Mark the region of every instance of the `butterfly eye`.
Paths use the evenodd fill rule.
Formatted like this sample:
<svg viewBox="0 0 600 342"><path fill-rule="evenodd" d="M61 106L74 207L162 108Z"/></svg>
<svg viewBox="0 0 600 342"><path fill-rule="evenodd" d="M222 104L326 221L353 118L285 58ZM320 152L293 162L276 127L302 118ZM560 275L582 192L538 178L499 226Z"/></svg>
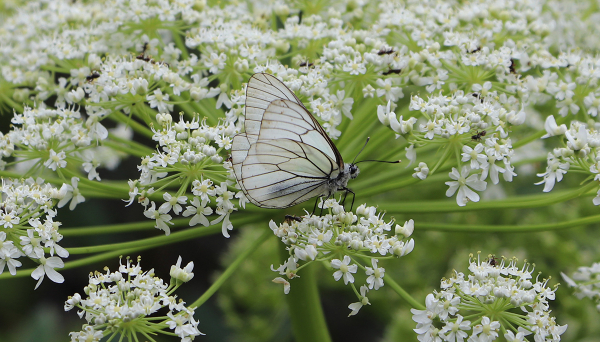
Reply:
<svg viewBox="0 0 600 342"><path fill-rule="evenodd" d="M353 164L351 164L349 168L349 173L350 171L351 178L354 178L359 174L359 170L357 166Z"/></svg>

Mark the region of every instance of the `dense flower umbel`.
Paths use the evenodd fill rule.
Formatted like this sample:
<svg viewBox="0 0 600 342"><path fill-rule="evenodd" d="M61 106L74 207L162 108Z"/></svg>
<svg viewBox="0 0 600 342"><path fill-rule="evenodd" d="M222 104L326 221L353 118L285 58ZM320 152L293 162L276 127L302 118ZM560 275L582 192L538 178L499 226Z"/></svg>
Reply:
<svg viewBox="0 0 600 342"><path fill-rule="evenodd" d="M562 273L561 274L568 286L574 288L574 294L578 299L589 298L595 301L597 310L600 311L600 263L595 263L590 267L583 266L578 268L578 270L569 277L566 274Z"/></svg>
<svg viewBox="0 0 600 342"><path fill-rule="evenodd" d="M360 268L366 275L366 284L361 287L359 301L350 305L351 315L356 314L363 305L368 304L367 291L371 289L377 290L384 285L385 268L377 266L379 260L405 256L414 249L414 240L409 238L414 229L413 219L402 225L394 224L394 220L387 222L383 219L384 213L376 214L376 207L369 207L364 204L359 206L355 212L345 212L344 207L332 198L320 203L318 207L328 211L325 216L307 215L301 218L289 219L278 226L272 219L269 224L275 235L281 239L287 246L290 256L284 264L273 270L290 279L296 277L300 270L312 261L329 261L333 276L336 281L343 279L345 284L350 284L357 294L354 276ZM290 292L290 283L281 277L276 277L273 282L284 284L285 293Z"/></svg>
<svg viewBox="0 0 600 342"><path fill-rule="evenodd" d="M59 189L47 183L40 178L36 180L30 178L21 180L2 178L2 186L0 190L0 197L2 201L0 205L0 274L4 271L6 266L12 275L16 275L16 268L22 265L18 258L26 257L40 264L30 275L38 281L35 287L39 286L46 275L51 280L60 284L65 280L55 269L64 267L62 259L69 257L69 252L58 244L64 237L58 232L62 223L55 220L57 213L56 209L71 201L71 207L75 208L76 204L84 200L77 188L78 178L73 178L72 186L65 184Z"/></svg>
<svg viewBox="0 0 600 342"><path fill-rule="evenodd" d="M411 309L419 341L462 341L468 338L468 341L492 341L503 335L507 341L560 341L560 335L567 329L566 325L561 326L556 324L555 318L550 316L548 300L554 300L556 288L550 289L547 285L548 279L532 281L533 265L525 264L519 269L516 258L508 262L491 257L487 260L480 260L479 253L477 258L470 257L469 274L465 276L462 272L455 271L453 277L441 281L441 292L435 291L426 297L426 310Z"/></svg>
<svg viewBox="0 0 600 342"><path fill-rule="evenodd" d="M220 124L215 127L208 126L205 121L199 122L198 115L188 122L181 115L179 122L174 122L170 114L158 114L156 118L161 129L154 129L153 139L159 143L159 150L144 158L138 168L141 172L140 178L130 182L129 205L136 199L145 207L144 213L146 217L156 220L156 228L163 230L168 236L172 217L169 213L191 217L190 226L200 224L208 226L222 221L222 232L225 237L229 237L228 231L233 228L229 219L230 214L238 208L231 201L241 197L240 204L245 205L243 194L229 191L229 187L233 185L231 163L223 158L222 154L231 149L231 138L237 131L232 123ZM162 193L163 202L158 208L155 202L149 200L148 195L163 189L172 184L177 185L182 184L173 196L168 190ZM206 218L215 212L219 217L210 221ZM193 195L190 200L186 195L189 190Z"/></svg>
<svg viewBox="0 0 600 342"><path fill-rule="evenodd" d="M571 121L568 130L565 124L558 125L554 117L549 115L545 123L545 128L547 133L544 138L555 136L564 136L561 147L554 148L547 156L547 167L546 172L538 174L543 180L535 184L544 184L543 192L548 192L552 190L557 182L560 182L565 174L569 171L579 172L588 175L586 182L593 182L597 184L600 180L600 132L596 123L592 126L578 121ZM592 200L595 205L600 205L600 187L598 187L597 196Z"/></svg>
<svg viewBox="0 0 600 342"><path fill-rule="evenodd" d="M193 263L189 263L184 269L180 268L181 256L175 265L171 266L171 285L166 285L164 281L154 275L154 270L142 271L139 260L137 264L127 259L126 264L121 264L118 271L112 272L106 267L104 273L96 272L89 277L90 282L84 289L86 299L77 293L67 300L64 307L66 311L76 308L80 309L77 314L88 322L82 326L82 331L70 333L72 342L85 341L100 341L105 335L113 339L118 335L129 338L140 335L146 340L153 340L150 336L158 333L177 336L183 341L192 341L194 337L202 334L197 327L199 322L193 319L194 309L186 307L184 302L172 294L181 284L192 279L192 274ZM151 316L157 314L160 310L164 310L160 316Z"/></svg>

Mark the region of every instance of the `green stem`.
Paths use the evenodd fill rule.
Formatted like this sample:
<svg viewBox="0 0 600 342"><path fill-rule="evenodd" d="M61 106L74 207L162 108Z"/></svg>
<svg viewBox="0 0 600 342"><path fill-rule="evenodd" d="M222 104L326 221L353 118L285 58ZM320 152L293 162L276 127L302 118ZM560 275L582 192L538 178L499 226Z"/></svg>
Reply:
<svg viewBox="0 0 600 342"><path fill-rule="evenodd" d="M129 140L116 136L109 132L109 137L112 141L104 140L103 144L111 143L114 148L119 150L123 149L126 152L132 155L141 157L152 154L155 150L135 141ZM127 145L129 147L124 147L123 145ZM121 143L121 145L116 143Z"/></svg>
<svg viewBox="0 0 600 342"><path fill-rule="evenodd" d="M203 295L194 302L188 306L191 307L198 307L205 303L221 286L238 268L252 253L258 249L260 245L273 235L272 231L270 229L266 229L264 233L241 253L228 267L220 276Z"/></svg>
<svg viewBox="0 0 600 342"><path fill-rule="evenodd" d="M331 340L320 301L315 272L316 263L311 263L306 265L302 271L301 276L292 280L292 287L290 292L286 296L294 338L296 342L309 342L318 341L329 342ZM288 258L289 254L284 248L280 248L280 255L284 258Z"/></svg>
<svg viewBox="0 0 600 342"><path fill-rule="evenodd" d="M152 138L154 133L144 124L142 124L136 121L131 117L124 114L120 111L116 110L111 113L109 117L117 122L123 123L129 126L136 132L148 138Z"/></svg>
<svg viewBox="0 0 600 342"><path fill-rule="evenodd" d="M155 222L150 220L137 222L124 224L116 224L93 226L73 228L61 228L60 233L64 236L83 236L107 234L139 231L143 230L147 230L154 227ZM187 219L176 219L171 221L173 222L175 227L181 226L190 221Z"/></svg>
<svg viewBox="0 0 600 342"><path fill-rule="evenodd" d="M135 241L109 244L93 246L67 248L70 254L84 254L108 251L116 249L134 248L141 245L144 246L160 246L174 243L188 239L214 234L221 231L221 223L216 224L208 227L201 226L201 227L190 228L186 230L173 233L167 236L163 235ZM232 224L239 225L254 221L261 218L254 215L245 215L236 220L232 221ZM174 223L180 224L189 222L189 219L177 219ZM106 231L111 229L108 228L100 228ZM135 230L142 229L135 226ZM79 228L79 232L81 232L81 228ZM176 227L175 225L170 228ZM149 222L154 223L154 221Z"/></svg>
<svg viewBox="0 0 600 342"><path fill-rule="evenodd" d="M533 208L551 205L569 200L583 195L590 190L598 187L597 183L592 182L578 189L566 191L557 191L552 194L531 195L510 197L500 200L480 202L470 202L467 206L459 207L454 200L424 201L399 202L397 201L381 202L378 204L380 208L385 208L391 215L403 213L420 213L443 212L456 212L480 210L491 209L497 210L504 209L512 209Z"/></svg>
<svg viewBox="0 0 600 342"><path fill-rule="evenodd" d="M67 248L70 254L85 254L102 252L116 250L142 247L146 248L162 246L193 238L215 234L221 231L221 224L216 224L209 227L200 227L192 228L182 231L166 235L157 236L149 238L126 242L100 245L92 246Z"/></svg>
<svg viewBox="0 0 600 342"><path fill-rule="evenodd" d="M401 297L409 303L412 307L417 309L420 310L425 310L425 306L421 303L419 302L415 299L390 277L386 277L385 280L386 284L393 290Z"/></svg>
<svg viewBox="0 0 600 342"><path fill-rule="evenodd" d="M419 229L435 231L462 232L504 232L519 233L545 231L574 228L600 222L600 215L596 215L572 220L555 223L551 223L524 225L476 225L454 224L439 223L419 222L418 227Z"/></svg>

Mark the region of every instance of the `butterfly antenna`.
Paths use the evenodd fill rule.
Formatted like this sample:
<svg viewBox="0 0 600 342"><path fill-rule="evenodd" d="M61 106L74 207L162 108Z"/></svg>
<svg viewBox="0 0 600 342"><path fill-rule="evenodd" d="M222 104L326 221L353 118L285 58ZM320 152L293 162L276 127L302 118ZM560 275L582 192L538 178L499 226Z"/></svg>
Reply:
<svg viewBox="0 0 600 342"><path fill-rule="evenodd" d="M367 137L366 141L364 145L354 159L352 163L353 164L355 164L355 162L357 158L362 152L366 146L370 139L370 137Z"/></svg>
<svg viewBox="0 0 600 342"><path fill-rule="evenodd" d="M375 162L388 163L393 164L402 162L400 161L402 160L393 161L389 161L373 160L363 160L356 163L355 164L355 165L362 162Z"/></svg>

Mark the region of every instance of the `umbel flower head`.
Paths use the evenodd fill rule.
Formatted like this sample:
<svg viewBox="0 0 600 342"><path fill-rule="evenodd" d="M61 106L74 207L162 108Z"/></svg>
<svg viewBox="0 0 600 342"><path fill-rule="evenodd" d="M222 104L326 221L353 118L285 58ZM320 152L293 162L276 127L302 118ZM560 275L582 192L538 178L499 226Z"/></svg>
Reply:
<svg viewBox="0 0 600 342"><path fill-rule="evenodd" d="M128 257L125 264L121 264L118 271L112 272L106 266L105 273L96 272L89 276L89 285L84 288L86 299L77 292L65 302L65 311L69 311L76 307L81 310L77 312L81 318L85 317L87 323L83 325L82 330L77 332L71 332L71 341L99 341L106 336L110 336L109 340L115 338L118 334L122 337L127 336L130 341L132 336L138 341L138 334L143 336L145 340L152 340L149 335L158 333L177 336L183 341L189 341L202 334L197 327L199 322L193 319L194 309L185 306L185 302L177 299L173 292L184 282L191 280L193 276L192 269L194 263L189 263L185 268L180 268L181 256L176 265L171 266L171 285L167 285L163 280L155 276L153 269L145 272L141 270L140 259L136 265ZM164 311L163 318L150 316Z"/></svg>
<svg viewBox="0 0 600 342"><path fill-rule="evenodd" d="M574 288L574 294L578 299L589 298L595 301L597 310L600 311L600 263L595 263L590 267L584 267L586 266L579 267L577 271L570 277L561 272L561 275L569 287Z"/></svg>
<svg viewBox="0 0 600 342"><path fill-rule="evenodd" d="M378 260L405 256L414 249L414 240L409 238L415 228L412 218L402 226L396 224L393 232L394 220L387 222L383 219L384 213L377 214L375 207L369 207L364 204L359 206L354 213L345 211L343 206L334 199L328 199L319 203L319 208L327 209L328 213L322 216L311 215L287 220L278 226L272 219L269 224L275 235L281 239L287 246L290 256L284 264L273 270L290 279L294 278L300 270L312 261L328 261L331 267L332 275L337 282L342 278L345 284L350 284L357 294L354 275L361 269L365 273L366 284L360 287L359 301L350 305L351 315L356 314L362 306L369 303L366 293L371 289L383 288L385 269L378 266ZM282 277L277 277L273 281L284 285L286 295L290 290L290 283ZM365 266L363 260L370 260ZM305 263L299 265L300 260Z"/></svg>
<svg viewBox="0 0 600 342"><path fill-rule="evenodd" d="M567 325L558 325L550 313L548 301L555 298L556 285L553 289L547 287L548 279L531 281L534 266L526 263L519 269L516 258L507 263L504 259L500 261L493 257L482 261L478 255L476 259L470 256L469 275L456 271L451 279L443 279L441 283L441 291L429 294L426 299L426 310L411 309L413 319L417 324L415 331L420 341L492 341L502 336L508 341L560 341L560 336L566 331Z"/></svg>

